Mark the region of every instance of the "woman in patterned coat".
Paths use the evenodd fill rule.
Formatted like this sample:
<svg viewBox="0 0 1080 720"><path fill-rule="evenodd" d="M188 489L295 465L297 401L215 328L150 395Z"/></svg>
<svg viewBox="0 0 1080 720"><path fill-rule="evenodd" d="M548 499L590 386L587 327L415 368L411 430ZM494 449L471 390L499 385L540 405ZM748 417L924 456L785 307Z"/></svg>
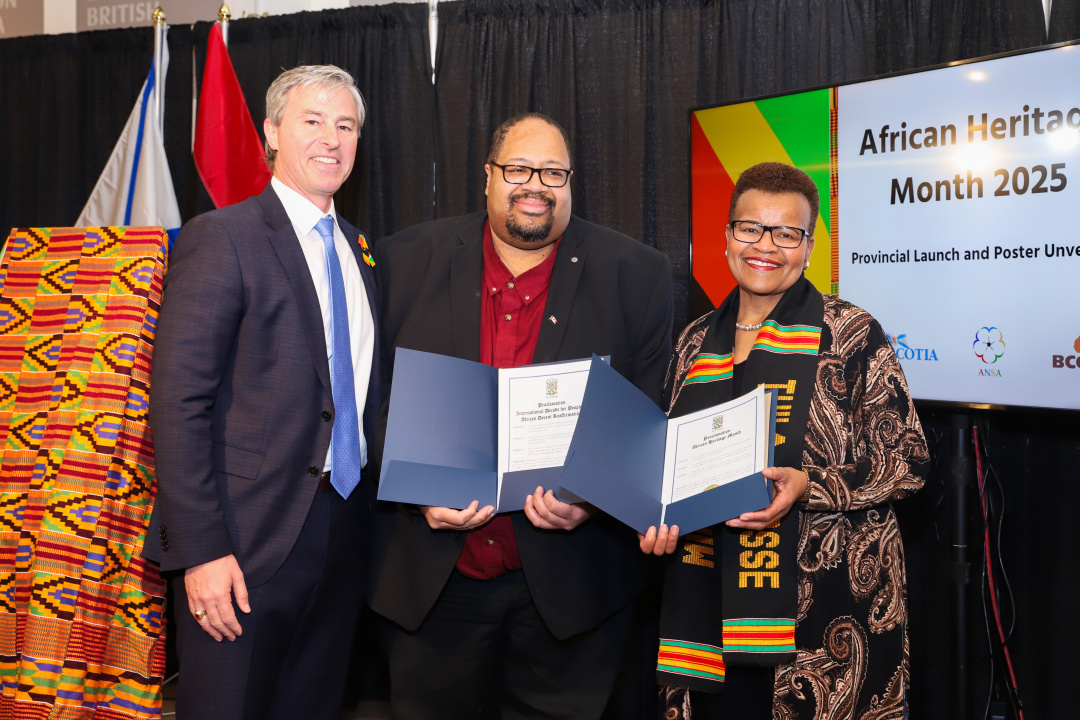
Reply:
<svg viewBox="0 0 1080 720"><path fill-rule="evenodd" d="M670 720L898 718L906 716L906 690L909 680L903 547L891 502L919 490L929 464L925 440L900 365L880 325L866 311L833 296L822 296L803 275L813 250L819 196L812 180L799 170L780 163L764 163L745 170L735 186L726 234L728 264L739 285L718 309L692 323L680 336L668 372L665 397L671 418L713 406L762 385L780 389L774 466L763 471L775 490L770 506L680 538L677 529L662 527L640 538L643 552L671 554L665 583L658 674L665 698L664 717Z"/></svg>

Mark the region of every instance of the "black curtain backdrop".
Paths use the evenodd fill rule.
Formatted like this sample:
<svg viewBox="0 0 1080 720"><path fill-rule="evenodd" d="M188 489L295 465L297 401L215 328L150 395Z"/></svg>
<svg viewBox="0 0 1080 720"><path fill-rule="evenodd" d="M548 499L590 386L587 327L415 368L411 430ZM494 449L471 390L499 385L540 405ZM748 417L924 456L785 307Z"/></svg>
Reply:
<svg viewBox="0 0 1080 720"><path fill-rule="evenodd" d="M265 89L281 70L302 62L332 62L354 72L370 109L353 176L336 198L340 211L375 238L427 219L483 208L484 162L493 127L512 114L533 110L550 114L566 126L572 140L574 210L583 217L618 229L669 254L675 267L677 330L690 319L687 109L834 84L1080 37L1080 0L1054 0L1049 33L1037 0L466 0L441 3L436 86L431 86L426 4L380 6L234 21L230 29L230 53L260 134ZM149 29L0 40L0 233L13 226L69 224L75 220L113 148L149 67L153 42ZM1004 485L1005 513L1000 550L1018 614L1010 643L1028 718L1070 717L1072 653L1080 638L1073 615L1080 584L1070 559L1080 548L1080 530L1073 518L1080 496L1074 477L1080 462L1080 424L1075 413L1016 409L970 413L986 435L989 460ZM908 556L912 662L911 718L955 718L948 484L950 426L959 409L919 404L935 463L925 490L898 505ZM198 60L193 76L200 79L209 23L171 28L165 141L184 220L211 207L191 162L192 51ZM987 699L1001 683L1000 656L991 663L979 588L982 521L971 490L970 706L973 718L982 718ZM652 673L640 668L623 673L608 719L654 718ZM650 594L639 615L639 633L623 658L626 668L653 660L655 637L649 633ZM357 693L370 696L384 690L377 661L358 672Z"/></svg>
<svg viewBox="0 0 1080 720"><path fill-rule="evenodd" d="M426 4L396 4L232 21L229 31L229 52L260 137L266 88L281 71L299 64L334 63L354 74L369 109L352 175L335 199L338 210L374 238L433 217L434 95L431 78ZM118 140L151 64L153 52L153 30L142 28L8 39L0 43L0 198L0 228L5 238L10 227L71 225L76 220ZM192 48L198 61L195 76L200 85L210 22L169 28L170 63L166 83L165 147L183 220L213 208L194 168L191 152L193 77Z"/></svg>
<svg viewBox="0 0 1080 720"><path fill-rule="evenodd" d="M442 217L484 207L484 161L493 130L507 117L532 110L548 114L566 127L572 140L574 211L582 217L617 229L669 254L674 265L677 326L689 322L691 288L689 234L688 109L821 86L1045 44L1046 35L1040 0L997 0L975 3L963 0L520 0L469 0L439 3L440 27L436 66L436 215ZM1054 5L1080 7L1080 0L1056 0Z"/></svg>
<svg viewBox="0 0 1080 720"><path fill-rule="evenodd" d="M75 222L122 131L151 65L154 35L149 31L123 31L16 38L0 42L0 206L0 233L6 238L11 227L71 225ZM175 108L175 91L181 80L167 85L166 109ZM187 95L190 99L190 69Z"/></svg>
<svg viewBox="0 0 1080 720"><path fill-rule="evenodd" d="M422 4L396 4L313 13L309 12L231 23L229 33L230 57L261 135L267 87L283 70L302 64L335 64L355 75L369 112L363 128L354 171L335 198L337 210L375 238L432 218L434 179L434 90L432 85L427 7ZM200 79L210 23L199 23L194 28ZM196 209L201 212L212 208L196 174L190 173L201 199Z"/></svg>

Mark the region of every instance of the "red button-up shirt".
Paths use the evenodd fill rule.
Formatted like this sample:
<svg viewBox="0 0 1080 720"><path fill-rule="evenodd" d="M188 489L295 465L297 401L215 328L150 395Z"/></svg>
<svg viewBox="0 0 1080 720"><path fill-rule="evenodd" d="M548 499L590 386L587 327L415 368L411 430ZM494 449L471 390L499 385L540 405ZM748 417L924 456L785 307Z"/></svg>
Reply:
<svg viewBox="0 0 1080 720"><path fill-rule="evenodd" d="M489 225L485 222L484 231L481 305L480 362L501 369L531 364L540 329L559 240L555 242L549 255L543 262L514 278L496 253ZM482 527L468 533L456 566L463 575L476 579L489 579L522 567L511 519L506 515L499 515Z"/></svg>

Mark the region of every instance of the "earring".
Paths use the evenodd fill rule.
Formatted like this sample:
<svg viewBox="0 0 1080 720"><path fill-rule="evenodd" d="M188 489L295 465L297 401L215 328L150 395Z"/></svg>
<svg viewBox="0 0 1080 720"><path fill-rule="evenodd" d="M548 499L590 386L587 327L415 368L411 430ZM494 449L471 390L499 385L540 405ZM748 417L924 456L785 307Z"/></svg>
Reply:
<svg viewBox="0 0 1080 720"><path fill-rule="evenodd" d="M724 254L726 258L727 256L728 258L728 252L726 249Z"/></svg>
<svg viewBox="0 0 1080 720"><path fill-rule="evenodd" d="M804 264L804 270L808 269L810 263L808 262L810 261L806 261Z"/></svg>

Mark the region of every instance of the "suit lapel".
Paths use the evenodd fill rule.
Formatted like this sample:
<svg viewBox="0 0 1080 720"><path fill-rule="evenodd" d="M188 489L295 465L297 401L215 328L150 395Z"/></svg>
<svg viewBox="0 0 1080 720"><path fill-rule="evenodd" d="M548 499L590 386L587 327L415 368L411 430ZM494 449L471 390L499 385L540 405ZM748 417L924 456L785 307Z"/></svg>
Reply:
<svg viewBox="0 0 1080 720"><path fill-rule="evenodd" d="M551 362L558 359L558 352L562 343L586 259L587 244L576 230L576 222L572 219L563 235L557 254L550 282L547 300L533 358L533 363Z"/></svg>
<svg viewBox="0 0 1080 720"><path fill-rule="evenodd" d="M483 267L483 222L487 214L468 216L469 221L479 217L480 223L469 222L460 227L454 240L458 244L450 252L451 311L453 338L453 354L457 357L478 362L480 357L481 288Z"/></svg>
<svg viewBox="0 0 1080 720"><path fill-rule="evenodd" d="M284 269L292 287L318 376L327 393L332 395L327 352L322 314L314 284L304 255L289 218L271 185L258 197L268 224L271 228L270 240L276 254Z"/></svg>
<svg viewBox="0 0 1080 720"><path fill-rule="evenodd" d="M378 331L377 306L377 294L375 290L375 279L372 267L365 259L365 251L361 248L359 240L361 232L338 215L337 220L340 227L347 240L348 245L352 251L363 280L368 305L375 320L375 327ZM372 259L371 250L367 250L367 257Z"/></svg>
<svg viewBox="0 0 1080 720"><path fill-rule="evenodd" d="M338 215L337 220L353 253L362 278L369 310L371 315L375 345L372 360L372 368L367 397L365 402L366 406L372 413L376 411L381 403L381 390L380 381L381 375L379 341L381 337L380 316L373 262L369 265L365 258L365 252L359 243L360 231ZM365 416L364 421L365 433L375 418ZM370 249L366 252L368 258L373 258Z"/></svg>

